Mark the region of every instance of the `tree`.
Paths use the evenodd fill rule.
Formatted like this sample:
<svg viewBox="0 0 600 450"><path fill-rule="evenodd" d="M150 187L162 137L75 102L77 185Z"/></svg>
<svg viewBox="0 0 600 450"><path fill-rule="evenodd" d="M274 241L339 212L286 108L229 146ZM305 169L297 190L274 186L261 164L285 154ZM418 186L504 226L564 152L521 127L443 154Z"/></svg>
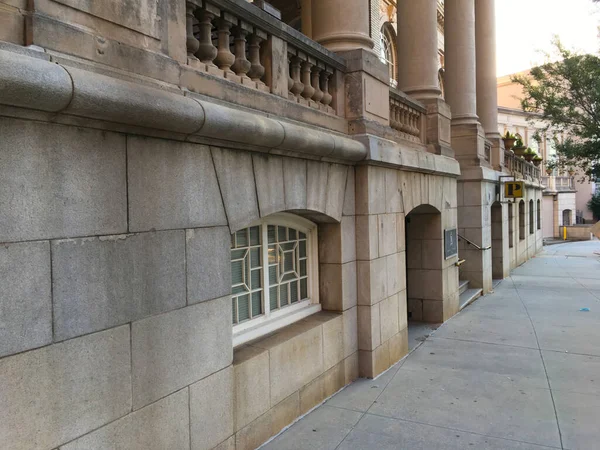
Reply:
<svg viewBox="0 0 600 450"><path fill-rule="evenodd" d="M578 168L587 177L594 180L600 179L600 57L590 54L577 54L565 49L557 39L554 43L557 52L558 60L533 68L528 75L515 76L511 79L522 86L524 96L520 103L524 111L534 113L548 125L541 132L556 135L555 144L558 156L548 166L562 168Z"/></svg>
<svg viewBox="0 0 600 450"><path fill-rule="evenodd" d="M600 190L598 190L592 197L589 201L587 205L587 206L592 212L594 218L600 220Z"/></svg>

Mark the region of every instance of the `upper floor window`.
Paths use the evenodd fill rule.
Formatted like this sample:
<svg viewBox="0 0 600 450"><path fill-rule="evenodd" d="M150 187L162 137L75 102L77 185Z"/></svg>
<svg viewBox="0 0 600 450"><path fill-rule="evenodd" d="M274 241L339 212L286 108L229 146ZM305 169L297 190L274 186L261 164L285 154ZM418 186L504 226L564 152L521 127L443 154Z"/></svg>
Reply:
<svg viewBox="0 0 600 450"><path fill-rule="evenodd" d="M388 65L390 84L393 87L397 87L397 81L398 77L397 74L396 51L396 39L394 29L390 24L386 23L381 29L380 38L381 39L380 46L380 59Z"/></svg>
<svg viewBox="0 0 600 450"><path fill-rule="evenodd" d="M318 302L318 273L316 225L305 219L289 214L278 214L254 224L248 228L235 232L231 238L232 304L232 317L235 346L268 333L320 310Z"/></svg>

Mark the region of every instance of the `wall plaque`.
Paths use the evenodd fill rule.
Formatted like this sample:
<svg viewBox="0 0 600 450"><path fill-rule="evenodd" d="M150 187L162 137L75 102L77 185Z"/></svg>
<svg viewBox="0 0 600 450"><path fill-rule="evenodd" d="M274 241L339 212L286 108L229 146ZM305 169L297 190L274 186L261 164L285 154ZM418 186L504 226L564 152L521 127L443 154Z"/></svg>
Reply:
<svg viewBox="0 0 600 450"><path fill-rule="evenodd" d="M450 229L444 231L444 251L445 259L448 259L454 256L458 256L458 240L457 229Z"/></svg>

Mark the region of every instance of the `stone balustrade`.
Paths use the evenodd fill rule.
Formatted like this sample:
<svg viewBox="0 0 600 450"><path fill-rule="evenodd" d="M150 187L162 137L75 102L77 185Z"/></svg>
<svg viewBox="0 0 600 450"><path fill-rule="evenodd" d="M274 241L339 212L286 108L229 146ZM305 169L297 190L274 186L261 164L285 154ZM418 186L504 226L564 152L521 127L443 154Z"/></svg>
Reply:
<svg viewBox="0 0 600 450"><path fill-rule="evenodd" d="M395 130L403 134L403 137L414 142L425 143L424 126L426 108L415 100L411 99L399 90L395 89L390 89L389 103L390 107L390 127Z"/></svg>
<svg viewBox="0 0 600 450"><path fill-rule="evenodd" d="M336 83L336 75L345 71L345 63L342 59L287 25L244 0L186 0L186 45L188 56L188 65L197 70L255 89L275 94L306 106L332 114L341 115L342 111L333 104L337 89L343 89L340 83Z"/></svg>
<svg viewBox="0 0 600 450"><path fill-rule="evenodd" d="M526 161L522 158L516 156L512 151L505 151L505 158L504 165L508 172L523 179L533 181L540 181L541 177L541 170L532 163Z"/></svg>

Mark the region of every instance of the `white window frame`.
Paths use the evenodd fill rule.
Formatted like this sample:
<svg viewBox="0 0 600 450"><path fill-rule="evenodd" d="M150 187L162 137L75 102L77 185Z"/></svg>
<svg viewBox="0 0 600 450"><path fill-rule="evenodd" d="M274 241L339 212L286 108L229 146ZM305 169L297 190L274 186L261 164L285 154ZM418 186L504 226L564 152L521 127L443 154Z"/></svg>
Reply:
<svg viewBox="0 0 600 450"><path fill-rule="evenodd" d="M317 225L307 219L288 213L278 213L252 223L247 228L261 226L261 260L263 265L262 276L262 298L263 314L258 317L233 325L233 347L238 346L275 331L320 311L319 294L318 244ZM308 299L302 300L277 310L270 311L269 292L269 273L266 255L268 247L268 225L278 225L294 229L307 235L307 276Z"/></svg>

